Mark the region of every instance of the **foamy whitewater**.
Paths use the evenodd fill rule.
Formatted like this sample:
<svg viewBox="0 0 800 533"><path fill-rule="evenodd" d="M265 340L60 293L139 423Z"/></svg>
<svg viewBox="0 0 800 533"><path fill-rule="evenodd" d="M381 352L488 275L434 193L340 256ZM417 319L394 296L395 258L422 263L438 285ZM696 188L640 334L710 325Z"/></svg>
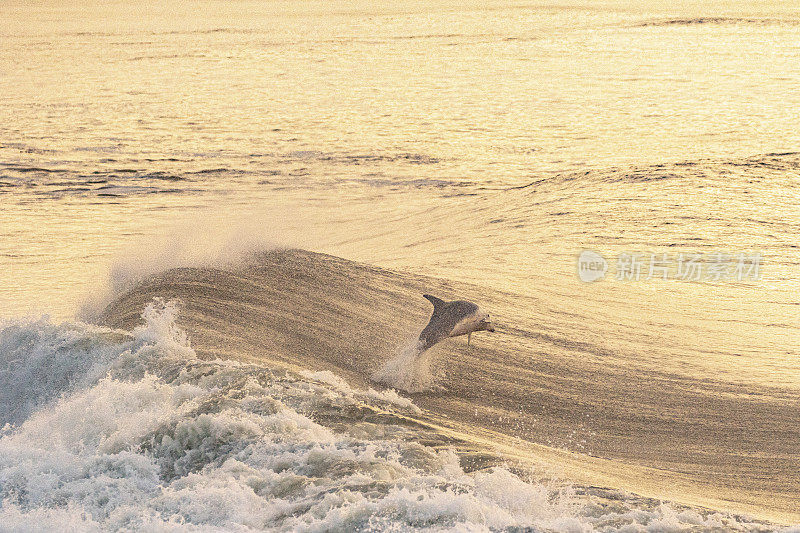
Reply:
<svg viewBox="0 0 800 533"><path fill-rule="evenodd" d="M155 301L142 312L142 324L130 333L76 323L53 324L47 320L7 323L0 333L0 419L5 423L0 440L0 531L248 531L270 529L285 531L457 530L474 531L526 528L545 531L681 531L698 527L756 531L763 527L718 513L694 511L652 502L644 509L639 501L597 499L570 486L529 483L501 466L466 474L453 451L431 449L413 441L402 415L419 411L412 402L393 391L354 390L331 372L296 374L267 366L197 358L186 335L174 324L179 308L172 302ZM323 413L337 413L327 421Z"/></svg>

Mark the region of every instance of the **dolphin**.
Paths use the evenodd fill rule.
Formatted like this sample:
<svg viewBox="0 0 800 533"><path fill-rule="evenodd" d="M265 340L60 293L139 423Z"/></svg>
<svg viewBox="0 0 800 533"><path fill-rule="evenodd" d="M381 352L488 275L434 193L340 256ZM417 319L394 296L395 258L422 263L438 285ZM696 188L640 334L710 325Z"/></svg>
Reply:
<svg viewBox="0 0 800 533"><path fill-rule="evenodd" d="M468 335L468 346L471 339L471 333L475 331L495 331L493 324L489 319L489 315L481 310L476 304L466 301L456 301L446 302L441 299L426 293L423 297L429 300L435 306L429 322L419 336L420 353L446 338L464 335Z"/></svg>

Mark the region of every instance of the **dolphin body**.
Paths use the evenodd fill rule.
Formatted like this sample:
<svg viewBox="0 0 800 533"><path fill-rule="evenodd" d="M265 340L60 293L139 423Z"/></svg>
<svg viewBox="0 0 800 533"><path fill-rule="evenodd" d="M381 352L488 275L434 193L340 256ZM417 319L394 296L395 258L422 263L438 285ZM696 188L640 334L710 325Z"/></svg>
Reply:
<svg viewBox="0 0 800 533"><path fill-rule="evenodd" d="M426 294L422 296L428 300L435 306L429 322L419 336L420 352L424 351L446 338L464 335L468 335L468 346L471 339L471 333L475 331L495 331L494 326L489 319L489 315L481 310L476 304L466 301L456 301L446 302L434 296Z"/></svg>

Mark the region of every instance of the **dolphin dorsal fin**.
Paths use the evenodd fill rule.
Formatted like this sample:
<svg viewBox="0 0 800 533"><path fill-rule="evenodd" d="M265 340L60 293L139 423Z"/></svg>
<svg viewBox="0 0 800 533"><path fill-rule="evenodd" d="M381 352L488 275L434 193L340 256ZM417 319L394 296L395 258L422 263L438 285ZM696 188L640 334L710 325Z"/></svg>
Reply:
<svg viewBox="0 0 800 533"><path fill-rule="evenodd" d="M423 297L430 301L434 307L434 314L440 311L444 306L446 302L441 299L434 296L428 294L424 294Z"/></svg>

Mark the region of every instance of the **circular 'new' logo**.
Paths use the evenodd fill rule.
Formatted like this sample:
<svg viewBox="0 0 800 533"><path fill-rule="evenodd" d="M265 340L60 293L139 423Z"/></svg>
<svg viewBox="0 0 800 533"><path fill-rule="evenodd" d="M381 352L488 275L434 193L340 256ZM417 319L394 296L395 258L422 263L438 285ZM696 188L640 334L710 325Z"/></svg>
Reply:
<svg viewBox="0 0 800 533"><path fill-rule="evenodd" d="M608 264L604 257L598 253L593 251L585 250L579 254L577 262L577 273L580 280L584 282L592 282L602 280L606 275L608 268Z"/></svg>

